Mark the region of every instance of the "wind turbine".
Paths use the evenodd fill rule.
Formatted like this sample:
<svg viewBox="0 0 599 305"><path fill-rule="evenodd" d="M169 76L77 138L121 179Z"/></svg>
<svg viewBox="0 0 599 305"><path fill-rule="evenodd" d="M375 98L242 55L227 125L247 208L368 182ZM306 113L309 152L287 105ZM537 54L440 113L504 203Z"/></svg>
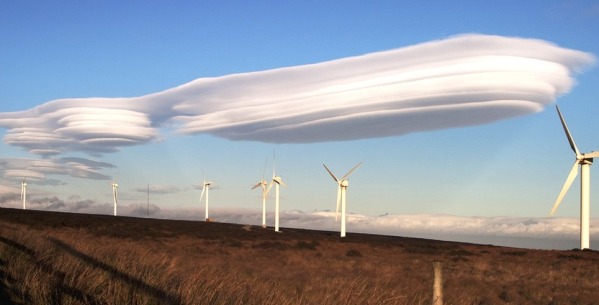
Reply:
<svg viewBox="0 0 599 305"><path fill-rule="evenodd" d="M279 201L280 195L279 188L280 190L280 185L286 186L281 177L280 176L276 176L275 169L275 161L273 156L273 175L272 180L266 192L267 193L269 192L273 185L275 185L275 231L280 233L279 228ZM273 155L274 157L274 152Z"/></svg>
<svg viewBox="0 0 599 305"><path fill-rule="evenodd" d="M356 169L363 163L360 162L340 179L339 179L332 173L328 167L324 163L323 165L327 171L338 185L337 195L336 214L336 222L338 217L340 203L341 205L341 228L340 237L346 237L346 190L349 184L349 180L347 179L355 169Z"/></svg>
<svg viewBox="0 0 599 305"><path fill-rule="evenodd" d="M26 178L24 177L22 181L21 196L23 208L25 211L26 207L26 191L27 187Z"/></svg>
<svg viewBox="0 0 599 305"><path fill-rule="evenodd" d="M117 212L118 194L118 183L115 181L114 180L111 184L112 188L113 197L114 209L114 213L113 211L114 216L117 216Z"/></svg>
<svg viewBox="0 0 599 305"><path fill-rule="evenodd" d="M213 183L204 179L203 180L203 186L201 195L200 200L200 204L202 200L205 193L206 194L205 207L205 221L207 222L211 221L209 219L209 190L212 184Z"/></svg>
<svg viewBox="0 0 599 305"><path fill-rule="evenodd" d="M268 182L264 179L264 175L267 163L265 161L265 165L261 181L252 187L252 189L254 189L260 186L261 186L262 190L262 209L263 207L262 216L262 227L266 229L266 199L270 188L267 189Z"/></svg>
<svg viewBox="0 0 599 305"><path fill-rule="evenodd" d="M558 107L556 106L557 111L563 127L571 147L575 154L576 158L574 164L549 215L553 215L572 184L578 173L578 164L580 167L581 177L580 181L581 185L580 204L580 249L585 249L589 248L589 232L590 210L590 167L595 157L599 157L599 152L580 153L570 133L566 123Z"/></svg>

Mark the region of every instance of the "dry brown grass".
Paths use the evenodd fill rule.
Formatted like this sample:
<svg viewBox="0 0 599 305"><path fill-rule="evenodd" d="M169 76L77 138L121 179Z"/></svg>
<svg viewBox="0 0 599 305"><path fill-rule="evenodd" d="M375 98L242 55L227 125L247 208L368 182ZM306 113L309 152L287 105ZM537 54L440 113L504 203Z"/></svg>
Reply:
<svg viewBox="0 0 599 305"><path fill-rule="evenodd" d="M446 304L598 304L599 286L599 253L590 251L553 251L529 250L374 235L350 234L344 239L338 238L337 233L289 229L280 234L268 229L229 224L160 220L0 209L0 279L3 285L5 302L16 304L430 304L432 293L432 261L443 261Z"/></svg>

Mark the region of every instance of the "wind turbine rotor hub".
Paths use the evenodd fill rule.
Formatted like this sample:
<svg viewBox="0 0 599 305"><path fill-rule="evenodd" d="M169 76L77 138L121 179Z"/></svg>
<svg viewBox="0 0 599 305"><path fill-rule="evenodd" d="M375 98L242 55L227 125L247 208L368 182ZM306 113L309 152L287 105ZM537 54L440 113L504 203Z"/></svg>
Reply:
<svg viewBox="0 0 599 305"><path fill-rule="evenodd" d="M593 157L585 157L585 154L578 155L576 159L578 163L582 165L587 164L589 165L593 163Z"/></svg>
<svg viewBox="0 0 599 305"><path fill-rule="evenodd" d="M340 186L343 187L348 187L349 183L349 181L347 180L343 180L340 182Z"/></svg>

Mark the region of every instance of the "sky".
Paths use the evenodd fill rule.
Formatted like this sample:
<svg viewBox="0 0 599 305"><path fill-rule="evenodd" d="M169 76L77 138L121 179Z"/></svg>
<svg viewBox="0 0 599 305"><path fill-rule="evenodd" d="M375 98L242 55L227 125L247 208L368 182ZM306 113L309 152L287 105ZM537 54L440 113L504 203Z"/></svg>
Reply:
<svg viewBox="0 0 599 305"><path fill-rule="evenodd" d="M173 5L151 0L143 3L61 1L49 3L33 1L5 1L0 4L0 207L20 207L21 180L27 175L29 209L112 214L112 180L119 182L119 214L203 220L204 206L199 201L203 178L215 182L209 198L216 220L260 224L261 192L250 188L263 178L270 180L276 151L276 171L287 185L281 191L282 226L335 229L334 214L337 186L322 166L323 162L340 177L359 162L364 162L351 176L348 191L348 231L459 239L451 234L479 237L461 240L517 245L516 238L569 239L568 244L540 243L538 247L576 247L579 206L578 179L552 219L547 217L575 159L553 105L559 105L579 149L587 153L599 147L597 124L599 85L598 53L599 4L594 1L466 1L413 3L406 1L351 2L343 1L257 1L252 3L180 1ZM595 205L599 183L591 173L591 248L599 247L599 213ZM273 222L274 201L271 195L268 202L269 224Z"/></svg>

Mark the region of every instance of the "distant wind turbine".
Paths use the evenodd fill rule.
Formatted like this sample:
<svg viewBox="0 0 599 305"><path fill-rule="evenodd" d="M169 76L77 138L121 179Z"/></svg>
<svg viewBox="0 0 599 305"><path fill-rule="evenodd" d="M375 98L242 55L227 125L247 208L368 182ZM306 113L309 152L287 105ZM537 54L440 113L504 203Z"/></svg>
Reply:
<svg viewBox="0 0 599 305"><path fill-rule="evenodd" d="M558 107L556 106L557 111L568 140L572 149L575 153L576 159L563 187L549 215L553 215L572 184L578 173L578 164L580 167L581 177L580 181L581 185L580 204L580 249L586 249L590 247L589 238L590 204L590 167L595 157L599 157L599 152L580 153L570 133L566 123Z"/></svg>
<svg viewBox="0 0 599 305"><path fill-rule="evenodd" d="M260 186L261 186L262 190L262 227L266 229L266 199L268 195L270 188L267 188L268 183L264 178L265 171L266 169L266 165L267 163L265 161L265 166L263 172L262 179L257 184L252 187L252 189L254 189Z"/></svg>
<svg viewBox="0 0 599 305"><path fill-rule="evenodd" d="M205 180L207 179L203 179L203 186L201 195L200 200L200 204L204 196L204 194L206 195L205 206L205 221L210 221L209 216L209 190L212 184L212 182L208 181Z"/></svg>
<svg viewBox="0 0 599 305"><path fill-rule="evenodd" d="M111 185L112 186L113 200L114 206L114 210L113 212L114 216L117 216L117 212L118 194L118 183L115 181L113 181Z"/></svg>
<svg viewBox="0 0 599 305"><path fill-rule="evenodd" d="M275 167L276 167L275 163L275 159L273 156L273 173L272 180L266 192L268 193L274 184L275 186L275 231L279 233L279 211L280 193L279 191L280 185L286 186L281 177L276 175ZM274 157L274 152L273 155Z"/></svg>
<svg viewBox="0 0 599 305"><path fill-rule="evenodd" d="M323 165L327 171L332 177L338 185L337 195L336 214L336 222L338 217L340 203L341 205L341 228L340 237L346 237L346 190L349 184L348 178L354 170L358 168L363 162L360 162L340 179L339 179L332 173L328 167L324 163Z"/></svg>
<svg viewBox="0 0 599 305"><path fill-rule="evenodd" d="M26 195L27 187L26 178L24 177L22 181L21 196L23 209L25 210L26 208Z"/></svg>

